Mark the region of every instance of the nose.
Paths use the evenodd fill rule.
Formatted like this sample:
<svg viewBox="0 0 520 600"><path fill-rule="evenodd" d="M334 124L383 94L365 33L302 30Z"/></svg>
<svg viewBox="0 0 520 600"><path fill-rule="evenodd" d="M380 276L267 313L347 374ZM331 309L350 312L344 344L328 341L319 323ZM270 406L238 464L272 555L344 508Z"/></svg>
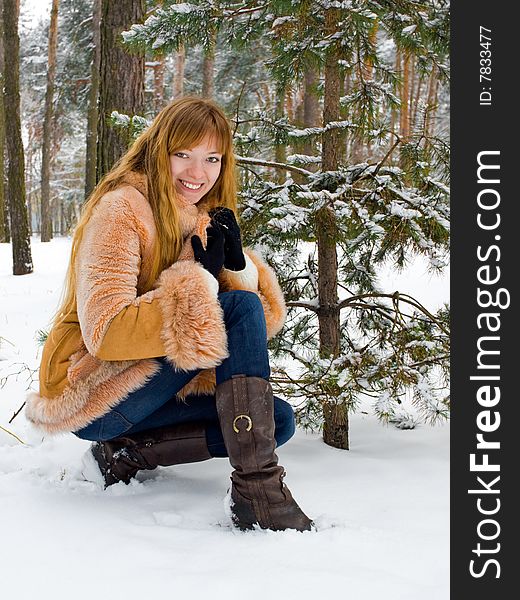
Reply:
<svg viewBox="0 0 520 600"><path fill-rule="evenodd" d="M187 171L188 175L196 179L204 178L205 172L203 167L204 165L200 162L195 160L191 162Z"/></svg>

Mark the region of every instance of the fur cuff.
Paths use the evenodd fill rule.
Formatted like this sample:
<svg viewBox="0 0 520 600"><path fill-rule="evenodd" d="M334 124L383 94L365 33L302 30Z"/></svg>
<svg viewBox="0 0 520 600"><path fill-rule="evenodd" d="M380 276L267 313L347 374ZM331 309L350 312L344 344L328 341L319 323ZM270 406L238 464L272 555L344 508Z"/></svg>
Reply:
<svg viewBox="0 0 520 600"><path fill-rule="evenodd" d="M261 257L258 253L248 248L246 252L256 267L258 272L258 295L263 305L267 329L267 338L271 339L282 329L287 315L287 311L283 294L274 271Z"/></svg>
<svg viewBox="0 0 520 600"><path fill-rule="evenodd" d="M282 328L286 318L287 312L283 294L274 271L262 258L259 254L247 247L244 251L246 258L246 267L243 271L235 272L223 269L219 276L222 292L241 289L254 292L259 296L263 306L266 322L268 339L274 337ZM254 275L256 269L256 280Z"/></svg>
<svg viewBox="0 0 520 600"><path fill-rule="evenodd" d="M227 269L222 269L219 279L229 288L256 292L258 289L258 270L254 263L248 255L244 253L246 264L245 268L240 271L235 271Z"/></svg>
<svg viewBox="0 0 520 600"><path fill-rule="evenodd" d="M216 374L215 369L210 369L206 370L202 370L175 395L179 400L184 401L189 395L210 395L214 394L216 386Z"/></svg>
<svg viewBox="0 0 520 600"><path fill-rule="evenodd" d="M131 393L146 384L160 369L160 363L154 359L135 361L108 361L100 362L97 368L86 377L67 387L62 394L52 398L47 398L32 391L26 398L25 416L36 428L50 434L75 431L84 427L98 418L104 415L123 400Z"/></svg>
<svg viewBox="0 0 520 600"><path fill-rule="evenodd" d="M161 335L166 352L166 357L177 369L187 371L214 367L218 365L228 356L227 341L223 312L218 299L218 281L200 265L191 261L179 261L164 271L158 280L158 289L163 320Z"/></svg>

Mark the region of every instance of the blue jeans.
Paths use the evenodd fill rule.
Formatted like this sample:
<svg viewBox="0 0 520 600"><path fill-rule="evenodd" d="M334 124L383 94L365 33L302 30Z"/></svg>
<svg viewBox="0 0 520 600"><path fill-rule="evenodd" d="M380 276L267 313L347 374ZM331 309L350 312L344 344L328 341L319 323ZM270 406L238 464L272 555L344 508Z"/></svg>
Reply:
<svg viewBox="0 0 520 600"><path fill-rule="evenodd" d="M205 424L209 453L215 457L228 457L219 423L214 395L188 396L185 403L178 400L175 395L201 370L188 371L177 371L164 357L156 359L160 362L160 370L142 387L131 393L111 411L74 433L80 438L93 441L103 441L159 427L197 421ZM268 355L265 318L262 305L257 295L247 291L232 291L219 294L218 298L223 310L228 342L229 357L216 367L216 379L217 385L238 374L269 379L270 371ZM294 413L291 405L275 396L274 403L275 437L278 447L290 439L295 431Z"/></svg>

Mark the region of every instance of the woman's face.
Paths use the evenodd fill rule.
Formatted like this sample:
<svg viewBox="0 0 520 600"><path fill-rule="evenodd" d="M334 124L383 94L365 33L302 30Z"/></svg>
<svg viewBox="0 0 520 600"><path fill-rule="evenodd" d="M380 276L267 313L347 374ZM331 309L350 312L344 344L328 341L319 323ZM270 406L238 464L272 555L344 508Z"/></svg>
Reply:
<svg viewBox="0 0 520 600"><path fill-rule="evenodd" d="M177 192L185 198L189 204L196 204L205 194L209 192L217 180L221 170L222 156L217 150L218 146L214 138L206 136L199 145L189 148L183 148L170 155L170 162L172 178Z"/></svg>

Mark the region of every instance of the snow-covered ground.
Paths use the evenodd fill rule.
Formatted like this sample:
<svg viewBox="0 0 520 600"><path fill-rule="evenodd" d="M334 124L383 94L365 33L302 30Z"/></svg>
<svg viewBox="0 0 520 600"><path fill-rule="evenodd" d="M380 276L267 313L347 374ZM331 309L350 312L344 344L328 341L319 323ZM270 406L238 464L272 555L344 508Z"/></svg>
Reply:
<svg viewBox="0 0 520 600"><path fill-rule="evenodd" d="M0 339L0 396L0 589L3 598L73 600L111 597L132 600L161 594L169 597L219 600L238 594L253 600L285 595L288 600L340 596L358 600L448 600L449 596L449 425L402 430L381 425L367 408L351 417L351 450L347 452L325 446L320 435L300 432L277 452L288 474L285 480L303 509L314 518L319 531L307 533L258 531L243 533L230 528L222 502L228 488L230 468L226 458L143 473L129 487L121 484L103 491L81 477L81 457L90 444L70 434L44 440L31 429L21 412L9 425L8 421L22 404L32 375L26 366L36 368L41 350L34 339L38 329L45 329L57 303L70 249L70 239L58 239L44 245L32 238L34 274L12 277L10 245L0 243ZM403 275L384 274L385 288L410 292L432 309L448 299L447 277L429 278L422 263L416 263ZM18 436L24 445L1 427Z"/></svg>

